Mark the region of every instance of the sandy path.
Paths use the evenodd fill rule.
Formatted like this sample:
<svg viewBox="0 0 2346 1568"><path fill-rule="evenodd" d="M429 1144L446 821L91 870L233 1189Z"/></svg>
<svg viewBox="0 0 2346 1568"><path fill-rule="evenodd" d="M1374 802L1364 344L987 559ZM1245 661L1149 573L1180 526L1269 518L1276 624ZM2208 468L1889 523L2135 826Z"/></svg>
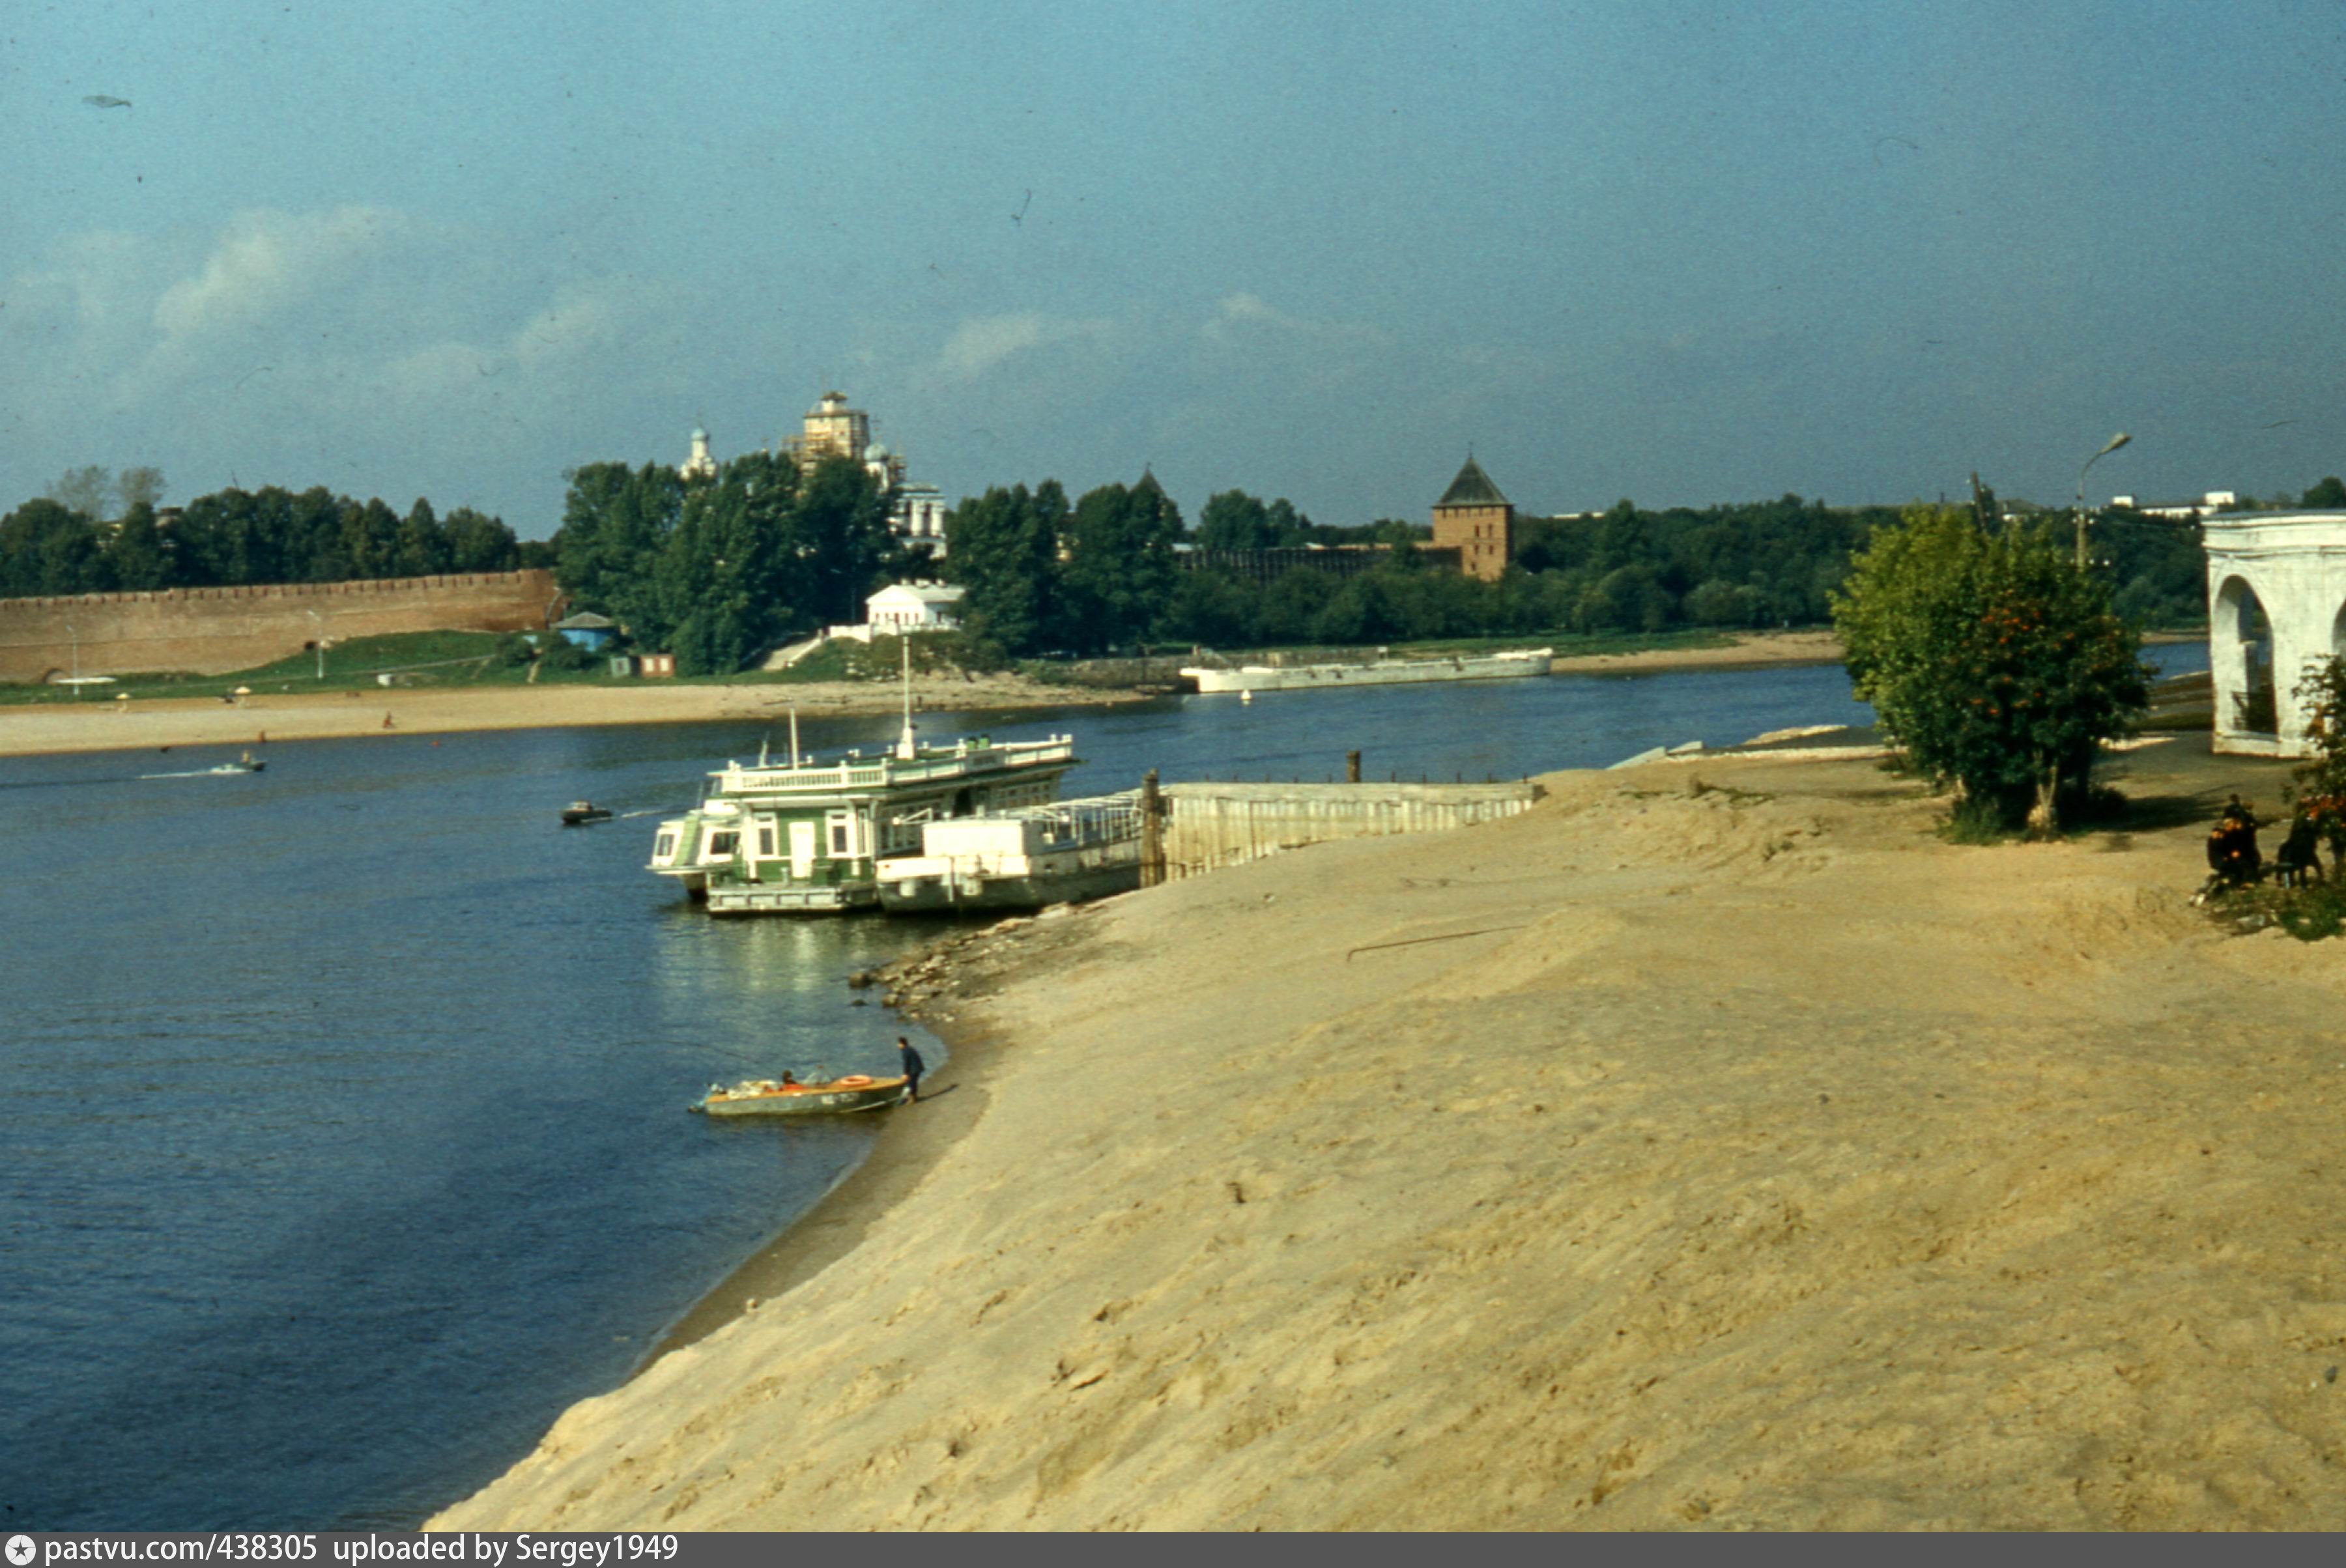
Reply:
<svg viewBox="0 0 2346 1568"><path fill-rule="evenodd" d="M1709 761L1699 767L1554 776L1554 797L1523 818L1455 834L1326 845L1022 928L963 975L954 1023L1001 1038L932 1164L894 1173L902 1198L804 1282L562 1418L533 1457L434 1522L444 1527L2337 1528L2346 1524L2346 1384L2338 1112L2346 1084L2340 952L2280 937L2226 938L2182 902L2198 875L2200 780L2168 784L2171 828L2048 848L1955 849L1928 836L1933 809L1867 763Z"/></svg>
<svg viewBox="0 0 2346 1568"><path fill-rule="evenodd" d="M622 687L542 686L258 692L234 706L207 698L0 707L0 756L176 746L253 746L261 740L311 739L398 732L428 734L475 730L782 718L794 703L803 717L895 711L902 697L895 682L717 685L648 682ZM1089 706L1132 699L1133 693L1046 686L1010 675L975 679L923 678L913 681L914 698L926 709L997 709Z"/></svg>

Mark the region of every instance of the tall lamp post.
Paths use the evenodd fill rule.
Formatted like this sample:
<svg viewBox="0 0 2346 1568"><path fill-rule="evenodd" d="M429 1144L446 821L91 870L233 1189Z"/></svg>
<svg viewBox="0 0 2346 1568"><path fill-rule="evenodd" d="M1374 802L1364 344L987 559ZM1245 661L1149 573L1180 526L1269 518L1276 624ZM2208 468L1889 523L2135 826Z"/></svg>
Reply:
<svg viewBox="0 0 2346 1568"><path fill-rule="evenodd" d="M2128 433L2120 431L2081 466L2076 496L2076 557L2077 568L2082 572L2087 565L2086 537L2086 518L2084 501L2085 478L2087 470L2101 457L2128 444L2131 438Z"/></svg>
<svg viewBox="0 0 2346 1568"><path fill-rule="evenodd" d="M77 632L72 623L66 621L66 626L71 640L71 667L73 696L76 700L80 694L78 666L78 644Z"/></svg>
<svg viewBox="0 0 2346 1568"><path fill-rule="evenodd" d="M317 679L322 683L325 677L324 658L326 641L323 630L323 622L318 612L305 609L305 613L317 626L317 635L315 641L317 655Z"/></svg>

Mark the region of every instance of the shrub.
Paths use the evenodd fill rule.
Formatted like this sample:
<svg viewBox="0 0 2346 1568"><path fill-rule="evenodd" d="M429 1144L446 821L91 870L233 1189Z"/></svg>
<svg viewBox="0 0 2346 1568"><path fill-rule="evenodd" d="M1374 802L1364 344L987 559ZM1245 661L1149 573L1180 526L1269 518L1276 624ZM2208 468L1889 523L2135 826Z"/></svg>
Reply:
<svg viewBox="0 0 2346 1568"><path fill-rule="evenodd" d="M2011 825L2025 818L2044 831L2057 825L2057 802L2085 797L2099 747L2147 709L2151 670L2139 659L2137 635L2113 612L2106 583L2077 566L2049 532L2026 527L1984 535L1964 508L1915 506L1854 559L1847 587L1831 597L1856 695L1873 705L1881 727L1908 766L1943 788L1960 784L1965 798Z"/></svg>

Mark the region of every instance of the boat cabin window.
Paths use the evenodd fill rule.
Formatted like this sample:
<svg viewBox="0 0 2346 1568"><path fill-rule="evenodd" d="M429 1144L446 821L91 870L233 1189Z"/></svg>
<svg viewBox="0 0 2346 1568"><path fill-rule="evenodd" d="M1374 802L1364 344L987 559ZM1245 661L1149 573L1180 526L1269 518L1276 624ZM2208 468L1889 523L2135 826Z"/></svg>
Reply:
<svg viewBox="0 0 2346 1568"><path fill-rule="evenodd" d="M845 820L834 819L829 823L831 853L835 858L849 856L850 851L851 831L849 823Z"/></svg>
<svg viewBox="0 0 2346 1568"><path fill-rule="evenodd" d="M771 859L777 856L776 828L771 822L760 823L758 831L759 855L760 859Z"/></svg>
<svg viewBox="0 0 2346 1568"><path fill-rule="evenodd" d="M739 841L739 835L737 831L729 830L711 833L703 856L704 860L732 857Z"/></svg>

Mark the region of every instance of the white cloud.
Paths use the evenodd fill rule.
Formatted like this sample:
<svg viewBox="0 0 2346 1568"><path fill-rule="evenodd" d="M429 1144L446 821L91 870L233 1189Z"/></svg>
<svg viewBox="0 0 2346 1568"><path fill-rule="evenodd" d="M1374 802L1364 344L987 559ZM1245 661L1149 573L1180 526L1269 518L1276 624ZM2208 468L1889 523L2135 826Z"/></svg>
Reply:
<svg viewBox="0 0 2346 1568"><path fill-rule="evenodd" d="M967 319L954 329L928 372L929 381L954 383L973 382L1015 356L1044 346L1084 339L1104 338L1112 329L1107 321L1055 318L1035 311Z"/></svg>
<svg viewBox="0 0 2346 1568"><path fill-rule="evenodd" d="M74 463L161 464L180 498L230 480L433 494L444 506L498 499L481 492L558 487L561 470L620 440L630 455L640 407L678 398L699 361L681 341L693 316L675 289L629 277L565 276L519 263L511 239L382 208L349 206L302 213L260 209L237 213L210 231L67 236L0 284L0 510Z"/></svg>
<svg viewBox="0 0 2346 1568"><path fill-rule="evenodd" d="M168 341L250 323L280 314L342 280L370 257L385 253L403 238L409 227L403 214L385 209L347 206L327 212L300 216L264 209L236 214L218 239L199 273L172 284L155 304L154 324Z"/></svg>
<svg viewBox="0 0 2346 1568"><path fill-rule="evenodd" d="M1235 345L1270 337L1313 342L1323 345L1386 346L1392 341L1390 332L1371 324L1318 321L1284 312L1252 292L1243 291L1223 298L1216 313L1201 329L1205 337L1217 343Z"/></svg>

